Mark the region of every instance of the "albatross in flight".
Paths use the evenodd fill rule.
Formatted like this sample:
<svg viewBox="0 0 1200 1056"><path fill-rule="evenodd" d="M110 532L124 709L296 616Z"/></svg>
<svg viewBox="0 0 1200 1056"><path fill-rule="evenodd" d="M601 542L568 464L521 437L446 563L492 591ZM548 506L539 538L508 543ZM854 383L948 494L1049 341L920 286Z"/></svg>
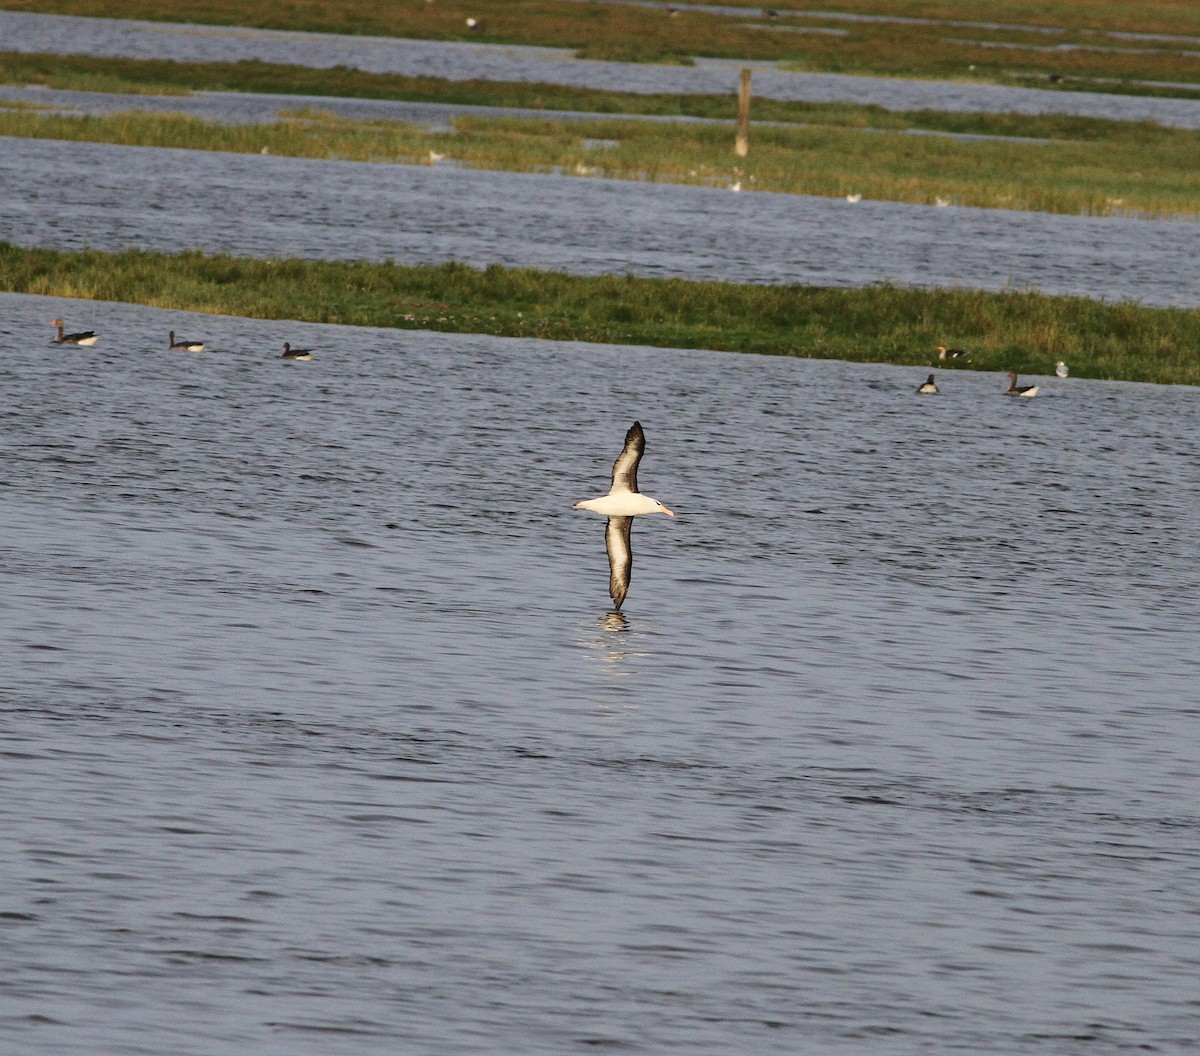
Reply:
<svg viewBox="0 0 1200 1056"><path fill-rule="evenodd" d="M575 503L573 508L591 511L608 517L605 538L610 567L610 594L618 610L621 606L627 593L631 576L632 560L630 533L633 517L642 514L662 513L673 517L675 513L660 502L638 491L636 473L645 448L645 438L640 422L636 421L627 432L623 449L614 463L610 490L607 495Z"/></svg>

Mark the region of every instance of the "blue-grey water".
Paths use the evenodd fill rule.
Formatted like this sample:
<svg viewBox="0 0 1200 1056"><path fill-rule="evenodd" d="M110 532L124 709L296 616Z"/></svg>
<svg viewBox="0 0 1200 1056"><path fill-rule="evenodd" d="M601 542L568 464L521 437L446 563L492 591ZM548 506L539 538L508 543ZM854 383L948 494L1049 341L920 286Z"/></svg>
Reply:
<svg viewBox="0 0 1200 1056"><path fill-rule="evenodd" d="M1200 616L1200 391L1044 377L1036 400L1006 399L1001 376L939 370L940 396L913 395L924 369L202 317L127 304L0 296L0 629L0 832L0 1050L24 1055L575 1053L1051 1054L1192 1053L1200 1028L1200 848L1197 621ZM603 490L626 426L637 417L649 438L638 481L679 515L638 519L633 583L622 617L610 614L601 520L569 505ZM102 333L94 349L51 347L49 319ZM202 355L167 351L167 329L210 343ZM317 349L313 363L280 362L283 340Z"/></svg>
<svg viewBox="0 0 1200 1056"><path fill-rule="evenodd" d="M841 200L541 174L480 172L440 166L387 165L0 137L0 238L20 244L70 249L199 249L263 256L471 263L542 267L583 274L624 273L754 282L857 286L883 281L916 286L1033 287L1052 293L1190 307L1200 303L1200 257L1195 223L1085 217L864 201L853 205Z"/></svg>
<svg viewBox="0 0 1200 1056"><path fill-rule="evenodd" d="M312 109L352 120L395 121L421 125L437 131L452 131L454 119L463 116L504 117L580 121L611 120L614 115L597 112L366 99L269 93L201 91L166 95L55 89L39 85L0 85L0 101L63 113L99 115L136 111L181 113L225 124L271 123L294 118L297 110ZM1047 142L1041 138L972 133L959 133L917 128L902 130L901 134L939 137L965 141L991 141L1030 143ZM622 119L664 123L725 125L733 127L735 120L647 114L623 115ZM862 129L863 134L889 134L880 129ZM788 123L788 127L811 127L798 123Z"/></svg>
<svg viewBox="0 0 1200 1056"><path fill-rule="evenodd" d="M565 49L303 33L202 25L85 18L0 10L0 49L27 52L84 53L97 56L227 62L253 60L328 68L343 65L374 72L449 78L551 83L629 92L707 94L736 92L740 66L753 66L755 94L769 98L853 102L900 110L923 109L1028 113L1057 113L1130 120L1150 120L1179 127L1200 128L1200 99L1156 98L1011 87L971 83L792 72L771 63L700 59L691 67L581 60Z"/></svg>

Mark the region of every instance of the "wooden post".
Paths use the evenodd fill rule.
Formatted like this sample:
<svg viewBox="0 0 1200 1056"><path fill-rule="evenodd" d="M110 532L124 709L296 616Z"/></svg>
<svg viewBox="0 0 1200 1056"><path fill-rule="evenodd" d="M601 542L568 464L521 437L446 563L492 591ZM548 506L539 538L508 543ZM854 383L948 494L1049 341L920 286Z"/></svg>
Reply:
<svg viewBox="0 0 1200 1056"><path fill-rule="evenodd" d="M740 157L746 157L748 153L748 144L749 122L751 90L751 69L747 67L741 68L738 105L737 130L735 144L735 153Z"/></svg>

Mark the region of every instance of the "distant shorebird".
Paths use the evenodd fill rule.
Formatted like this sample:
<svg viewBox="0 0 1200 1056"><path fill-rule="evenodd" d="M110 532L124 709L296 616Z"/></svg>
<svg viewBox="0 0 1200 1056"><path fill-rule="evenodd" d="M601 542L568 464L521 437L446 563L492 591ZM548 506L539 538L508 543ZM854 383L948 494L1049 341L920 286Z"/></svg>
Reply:
<svg viewBox="0 0 1200 1056"><path fill-rule="evenodd" d="M916 391L919 394L937 394L938 390L935 383L935 376L931 372L928 376L927 381L921 384Z"/></svg>
<svg viewBox="0 0 1200 1056"><path fill-rule="evenodd" d="M283 352L280 358L285 360L306 361L310 361L314 358L312 349L292 348L289 343L285 342L283 346Z"/></svg>
<svg viewBox="0 0 1200 1056"><path fill-rule="evenodd" d="M1069 370L1064 361L1057 361L1055 368L1055 372L1057 377L1065 379L1069 374Z"/></svg>
<svg viewBox="0 0 1200 1056"><path fill-rule="evenodd" d="M68 334L64 334L64 323L62 319L51 320L51 324L57 328L57 333L53 343L64 344L72 344L82 346L93 346L97 341L99 335L93 331L87 331Z"/></svg>
<svg viewBox="0 0 1200 1056"><path fill-rule="evenodd" d="M632 558L630 534L633 517L637 515L659 513L674 517L674 513L659 501L639 492L637 486L637 468L645 449L645 438L640 422L635 421L626 434L624 446L613 466L610 490L607 495L575 503L573 508L595 512L608 518L605 535L610 571L609 592L618 610L626 596L631 578Z"/></svg>
<svg viewBox="0 0 1200 1056"><path fill-rule="evenodd" d="M860 202L862 199L862 193L855 193L853 194L846 194L846 202L853 204Z"/></svg>
<svg viewBox="0 0 1200 1056"><path fill-rule="evenodd" d="M1024 386L1017 386L1018 373L1010 371L1007 375L1010 380L1010 386L1006 393L1007 395L1014 396L1035 397L1039 389L1038 385Z"/></svg>
<svg viewBox="0 0 1200 1056"><path fill-rule="evenodd" d="M956 359L964 359L969 358L970 353L966 350L956 348L950 349L940 344L936 349L939 360Z"/></svg>
<svg viewBox="0 0 1200 1056"><path fill-rule="evenodd" d="M182 350L194 352L199 352L204 350L205 346L204 342L198 342L186 340L176 340L174 331L169 331L169 349L174 350Z"/></svg>

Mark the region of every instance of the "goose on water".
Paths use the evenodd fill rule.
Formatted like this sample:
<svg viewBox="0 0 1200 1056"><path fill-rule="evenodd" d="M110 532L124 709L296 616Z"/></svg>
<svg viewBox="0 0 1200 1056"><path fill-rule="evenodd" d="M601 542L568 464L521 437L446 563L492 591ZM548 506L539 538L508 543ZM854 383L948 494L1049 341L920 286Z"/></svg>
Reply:
<svg viewBox="0 0 1200 1056"><path fill-rule="evenodd" d="M99 335L93 331L87 331L68 334L64 334L64 323L62 319L51 320L51 324L57 328L57 335L54 340L55 343L64 344L71 344L83 346L91 346L95 344Z"/></svg>
<svg viewBox="0 0 1200 1056"><path fill-rule="evenodd" d="M921 384L916 391L919 394L938 394L938 390L935 383L935 377L932 373L928 375L927 381Z"/></svg>
<svg viewBox="0 0 1200 1056"><path fill-rule="evenodd" d="M645 438L640 422L635 421L627 432L624 445L613 466L610 489L607 495L574 503L573 508L590 511L607 517L605 537L610 569L610 593L616 608L620 609L628 590L631 576L632 558L630 535L633 516L660 513L673 517L675 513L657 500L637 490L637 469L645 448Z"/></svg>
<svg viewBox="0 0 1200 1056"><path fill-rule="evenodd" d="M185 340L176 340L174 331L169 331L169 348L172 350L183 350L195 352L199 352L204 350L205 346L204 342L200 342Z"/></svg>
<svg viewBox="0 0 1200 1056"><path fill-rule="evenodd" d="M1039 385L1017 386L1018 374L1011 370L1007 375L1010 380L1010 386L1006 393L1007 395L1014 396L1035 397L1039 389Z"/></svg>
<svg viewBox="0 0 1200 1056"><path fill-rule="evenodd" d="M314 358L312 349L293 348L287 341L283 346L283 352L280 358L285 360L310 361Z"/></svg>

